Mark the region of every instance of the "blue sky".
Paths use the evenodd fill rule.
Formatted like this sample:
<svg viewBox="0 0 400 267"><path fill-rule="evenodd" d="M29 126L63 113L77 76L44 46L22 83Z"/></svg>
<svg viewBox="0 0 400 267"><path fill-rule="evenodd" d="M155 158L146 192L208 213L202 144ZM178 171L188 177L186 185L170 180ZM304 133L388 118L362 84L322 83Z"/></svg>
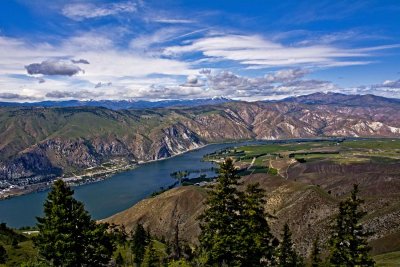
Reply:
<svg viewBox="0 0 400 267"><path fill-rule="evenodd" d="M112 1L9 0L0 2L0 101L31 101L81 99L144 99L149 100L202 98L220 96L245 100L277 99L289 96L331 91L353 94L374 94L391 97L400 97L400 2L380 0L372 1L285 1L251 0L247 1L229 0L199 1L195 0L149 1L144 0Z"/></svg>

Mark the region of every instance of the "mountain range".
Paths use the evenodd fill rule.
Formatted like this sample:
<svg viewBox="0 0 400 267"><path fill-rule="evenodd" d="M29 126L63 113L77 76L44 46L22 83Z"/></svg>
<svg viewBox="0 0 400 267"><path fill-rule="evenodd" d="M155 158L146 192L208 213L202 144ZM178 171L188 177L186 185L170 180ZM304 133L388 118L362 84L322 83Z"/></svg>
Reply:
<svg viewBox="0 0 400 267"><path fill-rule="evenodd" d="M114 110L127 109L159 108L171 107L184 106L189 107L193 106L212 105L224 103L234 101L228 98L220 97L214 97L212 98L191 99L185 100L178 100L180 99L172 100L149 101L141 100L92 100L84 101L78 100L56 101L23 102L22 103L14 102L0 102L0 107L13 107L17 106L24 107L103 107Z"/></svg>
<svg viewBox="0 0 400 267"><path fill-rule="evenodd" d="M400 137L400 100L369 95L348 95L333 93L318 93L310 95L290 98L277 101L246 102L223 99L210 100L224 102L207 104L209 100L203 100L204 105L200 105L194 100L188 104L182 101L180 106L158 107L135 109L117 108L84 105L68 106L53 103L49 106L34 106L18 105L0 107L0 179L5 180L25 179L30 183L59 176L72 176L85 170L98 167L105 163L113 165L117 162L135 163L165 158L215 142L250 139L270 140L277 139L345 136L358 137Z"/></svg>

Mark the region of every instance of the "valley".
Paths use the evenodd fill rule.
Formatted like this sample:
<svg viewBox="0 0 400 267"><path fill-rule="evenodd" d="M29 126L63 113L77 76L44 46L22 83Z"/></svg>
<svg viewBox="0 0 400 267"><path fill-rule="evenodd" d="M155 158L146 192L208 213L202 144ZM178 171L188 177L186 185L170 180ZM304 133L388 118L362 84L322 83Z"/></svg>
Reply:
<svg viewBox="0 0 400 267"><path fill-rule="evenodd" d="M55 178L67 178L77 184L83 184L107 177L111 173L134 167L140 163L166 158L213 143L246 140L271 140L301 138L332 137L400 137L400 104L398 100L368 95L316 94L277 101L259 102L246 102L236 101L217 104L186 107L175 106L150 109L127 109L113 110L101 107L43 107L0 107L0 185L3 191L2 197L33 191L37 187L45 189Z"/></svg>

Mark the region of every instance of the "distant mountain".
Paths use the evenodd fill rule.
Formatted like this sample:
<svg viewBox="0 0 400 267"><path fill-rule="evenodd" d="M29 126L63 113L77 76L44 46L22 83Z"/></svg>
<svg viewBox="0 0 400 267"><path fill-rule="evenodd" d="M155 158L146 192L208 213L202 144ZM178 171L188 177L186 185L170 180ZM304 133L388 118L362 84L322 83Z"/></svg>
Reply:
<svg viewBox="0 0 400 267"><path fill-rule="evenodd" d="M388 98L377 96L371 94L361 95L349 95L338 93L322 93L318 92L312 94L286 98L275 102L288 102L305 104L312 105L329 105L346 106L350 106L369 107L367 106L382 107L396 105L400 105L400 99Z"/></svg>
<svg viewBox="0 0 400 267"><path fill-rule="evenodd" d="M183 100L167 100L155 101L133 100L97 100L81 101L77 100L59 101L52 101L30 102L19 103L11 102L0 102L0 107L14 107L18 106L29 107L80 107L84 106L91 107L103 107L114 110L127 109L159 108L184 106L189 107L207 105L214 105L234 101L227 98L221 97L214 97L212 98L207 98Z"/></svg>
<svg viewBox="0 0 400 267"><path fill-rule="evenodd" d="M400 103L396 100L373 96L350 96L338 94L315 94L274 102L229 102L216 105L206 105L183 107L128 109L113 110L102 107L0 107L0 179L20 179L27 178L29 183L39 180L62 175L67 176L100 166L105 163L112 164L123 161L136 162L166 158L199 147L208 143L248 139L279 139L342 136L365 137L400 137Z"/></svg>

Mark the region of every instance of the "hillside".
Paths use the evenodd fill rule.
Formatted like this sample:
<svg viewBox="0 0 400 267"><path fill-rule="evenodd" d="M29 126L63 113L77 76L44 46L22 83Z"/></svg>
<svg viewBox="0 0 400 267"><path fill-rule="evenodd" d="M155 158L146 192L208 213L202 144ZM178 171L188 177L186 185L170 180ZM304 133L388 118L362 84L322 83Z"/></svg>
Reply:
<svg viewBox="0 0 400 267"><path fill-rule="evenodd" d="M283 223L289 222L297 248L304 254L310 253L311 244L317 235L325 242L329 234L330 223L337 211L338 202L346 198L355 183L359 184L362 198L366 200L363 208L369 213L363 222L366 228L374 233L369 240L373 249L372 253L376 255L400 250L400 167L399 160L400 142L389 140L350 141L339 143L333 142L318 142L286 144L278 144L240 147L217 154L215 158L235 157L237 166L246 171L242 172L244 185L257 182L266 190L267 202L264 208L277 218L270 221L274 235L279 236ZM132 207L105 220L112 223L124 225L131 230L139 221L155 235L172 240L177 223L183 240L197 245L197 237L200 232L197 218L204 208L201 204L206 198L207 187L186 186L173 189L153 198L145 199ZM271 174L271 165L277 169L277 175ZM256 159L249 168L252 157ZM360 158L362 153L366 158ZM245 173L250 169L250 175Z"/></svg>
<svg viewBox="0 0 400 267"><path fill-rule="evenodd" d="M317 97L326 101L315 103L292 99L276 102L231 102L218 105L190 107L148 109L138 110L112 110L100 107L65 107L61 108L19 107L0 107L0 181L18 181L23 184L30 184L48 180L60 176L90 175L129 166L139 162L164 158L196 148L208 143L231 140L254 139L276 139L339 136L396 137L400 136L400 105L394 100L371 96L354 96L322 94ZM340 105L336 102L352 102L354 105ZM386 107L382 101L391 102Z"/></svg>

